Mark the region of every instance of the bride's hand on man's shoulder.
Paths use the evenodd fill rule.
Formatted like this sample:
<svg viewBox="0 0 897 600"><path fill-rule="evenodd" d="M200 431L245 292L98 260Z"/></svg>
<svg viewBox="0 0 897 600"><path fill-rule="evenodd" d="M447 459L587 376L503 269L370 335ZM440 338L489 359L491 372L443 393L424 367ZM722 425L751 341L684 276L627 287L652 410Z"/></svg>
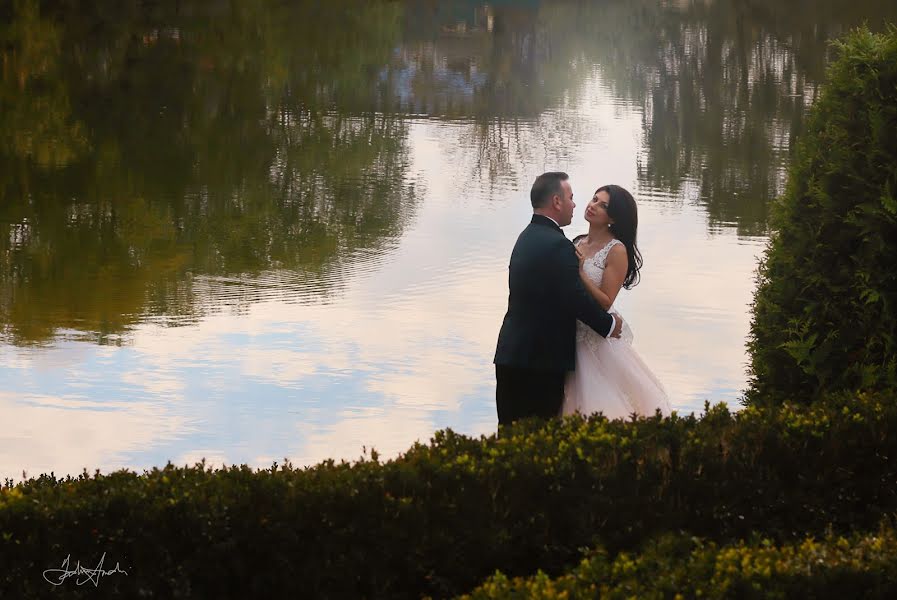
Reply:
<svg viewBox="0 0 897 600"><path fill-rule="evenodd" d="M584 263L585 259L585 256L581 250L577 247L576 246L575 250L579 263L579 267L581 271L583 268Z"/></svg>

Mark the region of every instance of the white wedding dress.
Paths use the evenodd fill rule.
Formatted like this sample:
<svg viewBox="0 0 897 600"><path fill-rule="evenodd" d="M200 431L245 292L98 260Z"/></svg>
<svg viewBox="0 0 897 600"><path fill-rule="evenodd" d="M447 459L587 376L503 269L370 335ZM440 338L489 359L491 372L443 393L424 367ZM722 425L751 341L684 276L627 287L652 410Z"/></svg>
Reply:
<svg viewBox="0 0 897 600"><path fill-rule="evenodd" d="M625 319L621 338L602 337L582 322L577 321L575 371L567 373L562 414L569 415L578 412L584 415L600 412L610 419L627 418L634 413L643 416L653 416L658 408L665 416L671 414L668 396L662 384L650 370L632 346L633 335ZM600 287L608 254L613 246L622 242L614 239L583 264L583 272ZM619 315L612 306L609 312Z"/></svg>

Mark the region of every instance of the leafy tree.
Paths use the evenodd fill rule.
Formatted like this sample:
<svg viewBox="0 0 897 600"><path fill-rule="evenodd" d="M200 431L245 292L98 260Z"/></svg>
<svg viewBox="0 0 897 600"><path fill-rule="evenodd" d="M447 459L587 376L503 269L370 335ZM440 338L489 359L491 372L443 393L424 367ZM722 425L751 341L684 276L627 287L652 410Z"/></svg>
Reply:
<svg viewBox="0 0 897 600"><path fill-rule="evenodd" d="M897 383L897 279L897 187L897 28L891 27L885 34L875 34L861 27L836 44L838 57L828 71L828 81L808 119L807 130L799 144L785 194L774 209L774 232L759 272L749 344L752 377L749 402L774 402L785 397L812 400L829 391L890 387Z"/></svg>

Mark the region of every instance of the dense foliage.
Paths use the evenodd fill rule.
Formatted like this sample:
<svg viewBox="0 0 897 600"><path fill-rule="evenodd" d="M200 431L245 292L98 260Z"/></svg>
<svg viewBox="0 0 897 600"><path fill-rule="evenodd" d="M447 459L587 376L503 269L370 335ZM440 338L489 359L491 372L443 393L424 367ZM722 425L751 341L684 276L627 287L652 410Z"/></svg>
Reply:
<svg viewBox="0 0 897 600"><path fill-rule="evenodd" d="M760 599L810 598L840 600L848 598L887 599L897 597L897 531L891 526L885 526L873 534L859 535L848 538L830 535L818 541L809 537L798 543L776 546L770 540L760 539L752 543L739 542L721 547L686 535L667 536L648 544L641 554L621 553L614 557L599 549L568 574L553 580L543 573L529 578L509 579L499 572L465 599L471 600L522 598L543 599L567 599L652 600L699 598L713 600L729 598Z"/></svg>
<svg viewBox="0 0 897 600"><path fill-rule="evenodd" d="M787 191L774 212L774 234L759 272L750 342L752 378L751 402L770 402L797 397L811 401L833 390L879 389L897 384L897 241L897 29L892 27L886 34L874 34L866 30L855 31L837 44L838 56L829 69L829 80L808 119L807 129L796 152Z"/></svg>
<svg viewBox="0 0 897 600"><path fill-rule="evenodd" d="M70 579L56 590L70 596L120 593L126 596L212 598L269 596L407 598L430 594L438 598L470 591L498 569L510 576L563 572L581 557L581 548L601 545L610 552L629 551L664 533L684 532L721 543L748 538L756 532L780 542L831 530L838 533L874 528L897 507L897 430L897 404L892 396L844 397L807 407L790 405L774 410L748 408L734 415L721 405L702 416L643 419L628 423L598 418L521 424L499 437L471 438L445 431L393 461L365 460L353 464L326 462L304 471L285 466L255 472L246 467L215 471L171 466L138 475L127 471L62 480L47 475L5 488L0 495L0 597L20 597L48 591L40 572L57 567L67 555L93 566L106 551L105 569L118 562L129 574L106 577L97 588L76 587Z"/></svg>

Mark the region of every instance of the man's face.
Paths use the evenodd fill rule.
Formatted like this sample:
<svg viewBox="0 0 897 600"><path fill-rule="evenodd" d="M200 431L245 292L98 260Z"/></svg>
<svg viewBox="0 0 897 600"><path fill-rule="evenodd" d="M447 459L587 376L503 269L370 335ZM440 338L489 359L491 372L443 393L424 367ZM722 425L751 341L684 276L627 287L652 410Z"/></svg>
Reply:
<svg viewBox="0 0 897 600"><path fill-rule="evenodd" d="M573 196L572 187L568 179L561 182L561 206L558 223L561 227L568 225L572 222L575 205L573 201Z"/></svg>

